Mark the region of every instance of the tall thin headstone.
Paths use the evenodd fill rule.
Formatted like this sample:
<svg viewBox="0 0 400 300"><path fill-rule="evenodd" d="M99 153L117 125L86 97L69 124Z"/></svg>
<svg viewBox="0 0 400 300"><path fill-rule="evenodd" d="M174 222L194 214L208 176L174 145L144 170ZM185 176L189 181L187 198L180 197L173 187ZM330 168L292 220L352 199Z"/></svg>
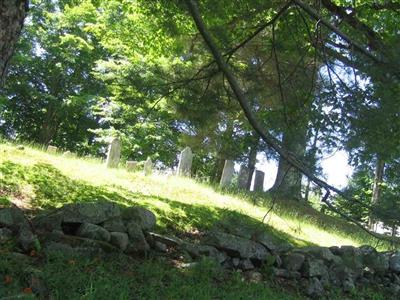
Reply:
<svg viewBox="0 0 400 300"><path fill-rule="evenodd" d="M224 168L222 174L220 182L220 186L222 187L226 187L230 185L231 184L234 171L234 162L231 160L225 160Z"/></svg>
<svg viewBox="0 0 400 300"><path fill-rule="evenodd" d="M264 179L265 173L259 170L255 170L254 187L253 191L264 191Z"/></svg>
<svg viewBox="0 0 400 300"><path fill-rule="evenodd" d="M150 158L146 158L148 159L144 162L144 167L143 172L144 170L144 175L146 175L147 176L152 174L153 163L151 159Z"/></svg>
<svg viewBox="0 0 400 300"><path fill-rule="evenodd" d="M247 189L247 184L250 173L249 168L243 165L242 164L239 171L238 180L238 187L241 189Z"/></svg>
<svg viewBox="0 0 400 300"><path fill-rule="evenodd" d="M190 147L185 147L185 149L181 152L178 167L177 174L180 176L185 176L190 177L191 175L191 169L193 158L193 154Z"/></svg>
<svg viewBox="0 0 400 300"><path fill-rule="evenodd" d="M121 150L121 143L119 139L118 138L114 138L111 142L108 149L106 164L107 168L117 168L120 160Z"/></svg>

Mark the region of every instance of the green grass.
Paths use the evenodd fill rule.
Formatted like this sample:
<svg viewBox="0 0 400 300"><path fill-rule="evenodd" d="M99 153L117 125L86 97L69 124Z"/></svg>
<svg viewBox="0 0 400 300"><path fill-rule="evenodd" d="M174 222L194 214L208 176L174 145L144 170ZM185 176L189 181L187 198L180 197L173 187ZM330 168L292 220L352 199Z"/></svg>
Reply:
<svg viewBox="0 0 400 300"><path fill-rule="evenodd" d="M67 203L90 201L112 201L124 206L143 205L155 212L158 218L157 231L180 236L210 229L215 226L247 226L261 228L268 231L278 239L288 240L298 246L309 245L318 245L329 246L370 244L376 247L379 242L356 227L336 218L322 214L308 205L284 200L277 200L273 210L266 216L266 225L260 222L273 203L265 194L246 193L230 190L224 190L186 178L159 175L145 176L139 172L129 173L123 169L108 170L98 159L78 158L66 158L59 155L50 155L37 148L25 146L25 150L19 150L11 143L1 143L0 148L0 205L16 202L24 204L36 214L44 213L51 208L59 207ZM201 263L199 267L187 270L173 267L167 262L156 258L126 263L121 257L99 261L88 258L78 258L73 260L75 264L70 264L71 258L60 257L56 255L40 262L40 271L41 275L55 294L55 299L300 299L295 290L290 293L262 284L253 284L241 281L240 276L233 275L227 276L208 262ZM26 284L21 276L24 266L15 261L4 252L0 261L0 298L18 293ZM11 284L5 285L2 281L1 274L17 278ZM387 249L390 245L380 242L379 249Z"/></svg>

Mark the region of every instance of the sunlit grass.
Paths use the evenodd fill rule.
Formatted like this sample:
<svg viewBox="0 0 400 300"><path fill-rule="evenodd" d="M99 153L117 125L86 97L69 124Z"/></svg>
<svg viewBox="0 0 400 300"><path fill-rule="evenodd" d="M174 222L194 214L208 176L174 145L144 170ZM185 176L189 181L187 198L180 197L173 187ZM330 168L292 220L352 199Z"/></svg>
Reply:
<svg viewBox="0 0 400 300"><path fill-rule="evenodd" d="M70 158L64 157L60 154L49 154L34 147L25 146L25 150L18 150L15 145L3 143L0 147L0 165L10 162L16 164L15 170L20 169L20 174L14 180L6 179L5 184L17 184L20 192L29 191L27 197L32 199L37 207L55 207L63 205L65 202L86 201L91 197L118 202L124 205L141 204L153 209L160 219L160 227L166 230L172 228L182 231L196 229L204 223L204 228L211 226L220 218L230 212L259 224L273 203L266 195L253 195L231 191L222 191L218 188L186 178L160 175L145 176L140 172L131 173L122 168L118 169L107 169L100 159L90 158ZM358 228L343 221L324 215L307 205L277 199L274 208L265 218L266 222L277 235L282 235L299 246L311 244L327 246L372 244L376 246L376 240ZM48 191L38 181L40 176L44 176L44 180L54 179L57 183ZM41 164L52 166L55 170L37 167ZM36 191L32 184L40 185L41 192ZM31 169L37 172L31 174ZM255 200L258 204L254 205ZM381 245L382 249L386 247Z"/></svg>

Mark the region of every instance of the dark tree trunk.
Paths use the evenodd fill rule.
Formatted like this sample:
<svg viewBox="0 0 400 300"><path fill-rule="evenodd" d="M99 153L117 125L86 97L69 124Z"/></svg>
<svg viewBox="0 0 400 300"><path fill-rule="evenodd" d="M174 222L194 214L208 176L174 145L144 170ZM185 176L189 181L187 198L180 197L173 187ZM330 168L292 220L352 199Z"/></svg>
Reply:
<svg viewBox="0 0 400 300"><path fill-rule="evenodd" d="M378 155L375 168L375 173L374 177L373 190L372 199L371 203L373 207L375 205L379 202L380 198L381 190L380 185L382 184L383 180L385 164L384 160ZM375 221L372 215L371 217L370 215L368 224L370 228L370 229L374 229Z"/></svg>
<svg viewBox="0 0 400 300"><path fill-rule="evenodd" d="M278 167L277 175L273 186L269 191L273 193L288 199L301 200L301 186L302 174L299 170L295 168L286 160L280 157ZM297 128L297 130L287 130L287 132L284 132L282 144L285 149L298 157L304 157L306 145L306 141L307 128Z"/></svg>
<svg viewBox="0 0 400 300"><path fill-rule="evenodd" d="M0 86L4 79L6 71L7 66L11 57L13 53L21 31L28 7L28 0L1 0L0 3Z"/></svg>
<svg viewBox="0 0 400 300"><path fill-rule="evenodd" d="M256 162L256 158L258 150L260 136L256 133L253 134L254 138L254 143L251 147L248 158L248 165L249 173L247 182L246 186L246 190L250 190L251 186L252 179L255 168Z"/></svg>

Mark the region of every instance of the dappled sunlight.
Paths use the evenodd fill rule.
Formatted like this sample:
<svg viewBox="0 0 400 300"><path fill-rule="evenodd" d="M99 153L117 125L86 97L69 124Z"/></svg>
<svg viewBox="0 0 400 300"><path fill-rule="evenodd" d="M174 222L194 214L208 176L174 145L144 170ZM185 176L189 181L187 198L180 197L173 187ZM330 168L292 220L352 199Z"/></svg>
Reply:
<svg viewBox="0 0 400 300"><path fill-rule="evenodd" d="M263 199L250 200L246 194L236 194L228 190L223 190L183 177L155 175L145 176L140 172L130 173L123 169L107 169L99 160L80 158L67 158L57 154L50 154L27 147L21 151L10 145L0 145L0 149L4 154L0 159L0 163L5 176L13 174L12 182L3 180L3 184L16 184L21 191L30 190L32 204L37 208L45 209L79 201L110 201L118 203L122 206L143 205L154 211L158 217L160 229L171 230L178 232L208 229L226 217L234 215L237 220L241 219L248 223L260 224L271 205L267 196L259 196ZM267 214L265 222L277 236L283 236L298 246L313 245L329 246L338 245L358 245L372 242L370 237L341 221L321 214L310 207L298 205L292 208L284 201ZM262 200L263 206L252 204L257 200Z"/></svg>

